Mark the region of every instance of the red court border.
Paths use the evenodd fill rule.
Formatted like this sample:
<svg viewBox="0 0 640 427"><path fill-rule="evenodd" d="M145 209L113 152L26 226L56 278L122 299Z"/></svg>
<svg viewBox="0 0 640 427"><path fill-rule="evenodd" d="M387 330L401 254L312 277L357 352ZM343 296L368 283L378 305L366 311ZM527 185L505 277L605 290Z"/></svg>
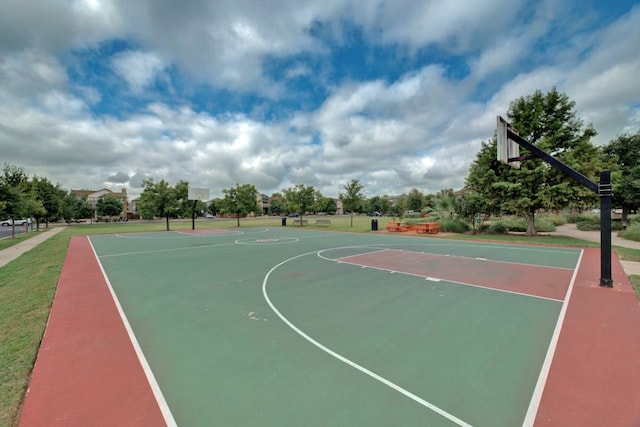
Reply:
<svg viewBox="0 0 640 427"><path fill-rule="evenodd" d="M72 237L62 270L53 304L22 409L19 426L65 426L69 427L104 426L166 426L164 418L123 323L89 241L87 237Z"/></svg>
<svg viewBox="0 0 640 427"><path fill-rule="evenodd" d="M455 256L408 251L393 249L382 250L339 258L338 262L415 275L421 277L433 277L443 280L481 288L507 291L519 294L564 301L574 271L566 268L556 268L519 263Z"/></svg>
<svg viewBox="0 0 640 427"><path fill-rule="evenodd" d="M129 338L87 237L72 237L50 316L21 413L20 426L114 426L133 426L166 425L161 412ZM617 426L626 427L640 426L640 307L628 280L614 254L613 265L614 290L599 287L599 249L585 249L534 425L540 427L578 426L583 427Z"/></svg>

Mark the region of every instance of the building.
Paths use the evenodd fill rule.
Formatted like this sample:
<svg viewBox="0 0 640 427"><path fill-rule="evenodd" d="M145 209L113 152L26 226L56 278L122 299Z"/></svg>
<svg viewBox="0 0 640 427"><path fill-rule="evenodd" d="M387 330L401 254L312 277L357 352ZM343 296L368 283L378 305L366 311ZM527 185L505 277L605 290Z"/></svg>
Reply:
<svg viewBox="0 0 640 427"><path fill-rule="evenodd" d="M128 210L129 212L128 202L127 191L124 187L121 192L114 192L108 189L94 190L70 190L78 199L85 198L94 207L92 220L97 218L96 211L96 207L98 200L102 197L106 195L110 195L115 196L121 198L123 204L123 208L120 217L124 219L128 217Z"/></svg>
<svg viewBox="0 0 640 427"><path fill-rule="evenodd" d="M257 197L257 202L259 210L259 212L256 212L256 215L265 215L269 214L270 206L270 197L264 194L258 194Z"/></svg>

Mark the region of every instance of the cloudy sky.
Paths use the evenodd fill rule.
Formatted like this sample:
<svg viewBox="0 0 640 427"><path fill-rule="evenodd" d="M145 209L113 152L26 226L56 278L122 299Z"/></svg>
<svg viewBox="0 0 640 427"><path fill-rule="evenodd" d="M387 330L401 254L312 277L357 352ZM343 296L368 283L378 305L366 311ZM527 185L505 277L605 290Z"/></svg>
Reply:
<svg viewBox="0 0 640 427"><path fill-rule="evenodd" d="M44 176L68 189L128 188L131 195L140 194L142 179L188 180L191 186L210 188L212 197L221 195L221 189L249 182L267 195L301 182L335 198L349 180L360 179L368 196L401 194L415 188L427 193L461 186L481 143L492 138L496 120L516 98L556 87L575 101L578 115L598 131L595 144L605 144L622 132L637 133L640 124L640 8L635 1L561 0L314 0L0 0L0 162L22 167L29 175Z"/></svg>

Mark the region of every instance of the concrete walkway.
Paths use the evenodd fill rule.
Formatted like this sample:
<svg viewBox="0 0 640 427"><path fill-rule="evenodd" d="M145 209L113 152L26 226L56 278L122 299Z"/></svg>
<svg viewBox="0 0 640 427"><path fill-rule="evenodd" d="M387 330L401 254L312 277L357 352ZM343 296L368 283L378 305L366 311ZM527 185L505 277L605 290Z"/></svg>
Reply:
<svg viewBox="0 0 640 427"><path fill-rule="evenodd" d="M600 231L584 231L578 230L576 224L566 224L556 227L556 231L549 233L552 235L559 235L600 243ZM640 250L640 242L624 239L617 236L617 232L613 231L611 238L612 246L618 246ZM640 275L640 262L624 261L620 261L624 270L627 275Z"/></svg>
<svg viewBox="0 0 640 427"><path fill-rule="evenodd" d="M30 232L36 235L19 243L0 251L0 268L22 255L41 243L64 229L64 226L53 226L38 232Z"/></svg>

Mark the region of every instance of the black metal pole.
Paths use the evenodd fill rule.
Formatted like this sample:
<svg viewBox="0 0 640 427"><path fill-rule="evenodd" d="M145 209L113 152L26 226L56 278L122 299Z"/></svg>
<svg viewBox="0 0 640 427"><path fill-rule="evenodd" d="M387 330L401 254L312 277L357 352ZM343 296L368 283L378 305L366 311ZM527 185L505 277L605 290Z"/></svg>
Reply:
<svg viewBox="0 0 640 427"><path fill-rule="evenodd" d="M612 188L610 171L606 170L600 172L600 183L599 187L600 205L600 216L601 222L600 226L601 232L601 271L600 286L609 287L613 286L611 267L611 204Z"/></svg>
<svg viewBox="0 0 640 427"><path fill-rule="evenodd" d="M548 163L559 170L566 175L574 179L600 196L601 238L601 271L600 286L607 287L613 287L611 268L611 203L612 189L610 171L606 170L600 172L600 185L597 184L562 162L556 159L536 146L530 143L508 128L507 131L507 137L529 151L535 156ZM507 159L510 161L524 160L530 156L521 156L517 158Z"/></svg>
<svg viewBox="0 0 640 427"><path fill-rule="evenodd" d="M192 230L195 230L196 209L197 201L197 200L194 200L192 208Z"/></svg>

